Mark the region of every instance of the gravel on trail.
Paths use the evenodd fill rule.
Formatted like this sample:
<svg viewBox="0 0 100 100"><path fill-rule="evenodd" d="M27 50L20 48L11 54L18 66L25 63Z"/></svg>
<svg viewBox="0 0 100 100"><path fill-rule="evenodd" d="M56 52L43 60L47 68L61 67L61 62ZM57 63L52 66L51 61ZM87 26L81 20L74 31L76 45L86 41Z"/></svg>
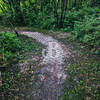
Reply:
<svg viewBox="0 0 100 100"><path fill-rule="evenodd" d="M32 38L39 42L45 46L45 48L43 48L42 57L43 55L41 65L43 67L38 68L35 72L35 76L38 78L35 83L30 94L31 96L29 100L58 100L61 95L63 94L64 84L66 80L67 76L65 69L69 66L65 66L64 63L64 59L67 59L71 57L72 56L73 56L71 51L66 46L59 42L55 39L54 39L50 36L43 35L42 33L34 32L29 32L21 31L18 33L22 34L27 35L27 36Z"/></svg>

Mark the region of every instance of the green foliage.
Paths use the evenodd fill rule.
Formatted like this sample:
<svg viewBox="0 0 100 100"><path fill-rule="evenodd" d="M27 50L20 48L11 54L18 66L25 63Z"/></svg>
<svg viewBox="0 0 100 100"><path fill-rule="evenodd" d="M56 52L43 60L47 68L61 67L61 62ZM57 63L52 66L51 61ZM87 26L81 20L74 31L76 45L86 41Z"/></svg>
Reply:
<svg viewBox="0 0 100 100"><path fill-rule="evenodd" d="M34 55L36 51L37 53L37 50L40 54L41 53L42 47L42 45L40 43L36 42L37 41L24 35L20 35L19 37L19 41L20 40L22 45L22 49L21 52L24 53L28 51L30 51L34 52ZM38 51L38 50L39 50L40 51Z"/></svg>
<svg viewBox="0 0 100 100"><path fill-rule="evenodd" d="M89 17L90 19L90 16L97 15L98 17L100 10L99 8L95 8L85 7L81 9L76 10L78 9L74 8L72 9L67 11L66 14L64 24L64 29L67 28L70 30L68 31L73 31L74 29L74 25L76 22L82 22L84 18L84 21L86 17ZM81 23L81 24L82 24L83 23Z"/></svg>
<svg viewBox="0 0 100 100"><path fill-rule="evenodd" d="M25 25L29 26L33 26L36 27L37 23L37 17L35 13L35 11L31 11L35 8L31 7L24 7L22 8L24 12L23 11Z"/></svg>
<svg viewBox="0 0 100 100"><path fill-rule="evenodd" d="M22 55L25 51L26 52L30 51L34 52L34 56L36 53L41 54L42 46L41 44L36 42L36 41L31 38L26 37L28 36L20 35L18 38L15 34L11 33L0 32L0 63L2 66L6 66L13 63L18 61L18 60L23 58Z"/></svg>
<svg viewBox="0 0 100 100"><path fill-rule="evenodd" d="M75 34L74 40L78 40L93 47L99 47L100 43L100 20L99 22L100 18L100 15L96 16L96 15L89 16L89 14L87 17L86 15L82 21L76 21L74 26L74 30Z"/></svg>
<svg viewBox="0 0 100 100"><path fill-rule="evenodd" d="M5 47L3 48L7 51L11 50L9 51L14 52L15 52L20 50L21 46L21 44L19 40L15 34L2 32L0 33L1 35L1 42L0 40L1 44L1 47Z"/></svg>
<svg viewBox="0 0 100 100"><path fill-rule="evenodd" d="M43 20L41 28L44 29L55 29L56 27L55 23L55 19L52 17L48 17L48 19L45 19Z"/></svg>
<svg viewBox="0 0 100 100"><path fill-rule="evenodd" d="M81 20L79 19L82 17L79 16L79 12L77 11L73 8L70 12L70 9L66 14L64 24L64 31L66 27L66 31L71 31L74 29L74 25L75 21ZM67 30L67 29L68 29L69 30Z"/></svg>
<svg viewBox="0 0 100 100"><path fill-rule="evenodd" d="M0 63L4 65L2 66L5 66L11 62L12 62L12 59L15 60L14 57L15 59L17 55L17 51L18 53L20 51L22 46L21 43L15 34L11 33L0 32L0 53L1 57L0 61L2 61Z"/></svg>
<svg viewBox="0 0 100 100"><path fill-rule="evenodd" d="M81 42L88 45L89 46L93 48L97 48L95 49L99 48L100 44L100 10L99 8L95 8L85 7L84 8L77 10L74 8L66 13L66 18L64 24L64 29L63 27L62 31L68 31L66 32L70 31L72 32L74 36L73 40Z"/></svg>
<svg viewBox="0 0 100 100"><path fill-rule="evenodd" d="M99 92L99 69L100 71L99 63L91 61L87 59L84 60L83 58L81 62L80 60L78 61L67 69L68 77L67 76L66 88L64 92L64 94L61 98L61 100L99 100L100 97Z"/></svg>
<svg viewBox="0 0 100 100"><path fill-rule="evenodd" d="M96 0L95 1L91 0L87 1L81 0L64 0L66 1L60 0L62 1L56 0L47 0L49 1L43 0L44 1L38 0L40 1L32 0L23 0L25 1L20 0L16 0L10 1L12 0L7 0L6 2L3 0L1 0L0 9L1 22L4 25L9 25L8 20L9 19L14 25L18 26L22 25L23 26L31 26L48 29L63 28L64 31L72 31L74 27L74 23L75 21L79 21L81 19L87 14L96 12L97 11L92 9L94 8L85 8L89 6L90 7L94 2L97 6L99 2Z"/></svg>

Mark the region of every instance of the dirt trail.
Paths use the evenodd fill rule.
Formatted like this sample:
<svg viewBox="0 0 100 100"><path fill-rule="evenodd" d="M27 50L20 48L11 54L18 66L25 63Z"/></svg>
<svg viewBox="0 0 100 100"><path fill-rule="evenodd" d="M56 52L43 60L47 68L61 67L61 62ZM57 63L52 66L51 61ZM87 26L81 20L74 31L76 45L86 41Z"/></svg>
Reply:
<svg viewBox="0 0 100 100"><path fill-rule="evenodd" d="M64 60L70 58L71 55L72 57L72 54L70 50L64 45L60 43L56 40L54 39L50 36L46 36L40 33L36 32L27 32L21 31L18 33L22 34L27 35L27 36L37 40L39 42L45 46L45 48L43 50L43 58L41 64L42 67L37 70L36 69L35 75L39 75L38 79L36 80L36 84L34 85L32 90L31 92L31 96L30 100L58 100L61 95L63 92L64 85L63 84L65 83L67 75L65 72L65 68L67 67L69 67L64 65Z"/></svg>

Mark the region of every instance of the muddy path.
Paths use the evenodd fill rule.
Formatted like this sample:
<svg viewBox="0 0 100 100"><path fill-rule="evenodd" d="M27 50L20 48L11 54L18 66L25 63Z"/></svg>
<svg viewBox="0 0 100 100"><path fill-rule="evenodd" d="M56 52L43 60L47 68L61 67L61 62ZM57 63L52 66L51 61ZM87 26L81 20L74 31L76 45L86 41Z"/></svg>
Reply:
<svg viewBox="0 0 100 100"><path fill-rule="evenodd" d="M35 80L34 86L33 86L31 91L26 93L26 94L30 94L30 98L29 100L58 100L61 95L63 94L64 84L66 80L67 76L67 74L65 70L70 64L69 61L66 66L64 63L64 61L70 59L72 56L73 58L73 53L70 49L70 48L67 47L61 43L54 39L50 36L47 36L37 32L29 32L21 31L18 33L22 34L27 35L27 36L37 40L37 42L39 42L44 45L45 48L43 48L42 53L42 59L40 63L41 65L41 67L40 67L34 72Z"/></svg>

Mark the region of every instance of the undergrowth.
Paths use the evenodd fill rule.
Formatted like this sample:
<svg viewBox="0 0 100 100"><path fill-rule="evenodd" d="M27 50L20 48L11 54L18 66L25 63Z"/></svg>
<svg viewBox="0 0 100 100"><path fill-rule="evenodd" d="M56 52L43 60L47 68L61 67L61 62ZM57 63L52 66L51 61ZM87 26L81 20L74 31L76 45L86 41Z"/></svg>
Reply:
<svg viewBox="0 0 100 100"><path fill-rule="evenodd" d="M95 61L91 60L87 58L83 59L85 58L81 59L81 61L79 58L77 62L76 60L76 63L70 66L67 70L68 75L66 83L66 87L64 91L64 95L61 98L61 100L99 100L100 98L100 84L99 86L100 82L99 80L100 74L100 65L99 61L97 64L97 61Z"/></svg>
<svg viewBox="0 0 100 100"><path fill-rule="evenodd" d="M16 63L21 59L23 58L22 54L29 51L34 51L34 55L36 51L37 53L38 51L38 55L41 52L42 46L41 44L36 42L34 39L30 38L27 38L29 37L23 35L19 35L19 37L17 37L14 33L10 33L0 32L0 63L2 67L4 67L14 63Z"/></svg>

